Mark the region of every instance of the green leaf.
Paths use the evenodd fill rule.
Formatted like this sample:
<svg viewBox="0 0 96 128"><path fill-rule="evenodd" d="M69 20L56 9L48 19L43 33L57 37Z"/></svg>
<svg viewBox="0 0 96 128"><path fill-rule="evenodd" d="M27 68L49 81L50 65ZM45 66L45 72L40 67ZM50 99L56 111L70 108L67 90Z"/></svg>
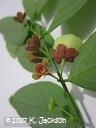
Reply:
<svg viewBox="0 0 96 128"><path fill-rule="evenodd" d="M19 47L18 45L10 45L6 44L7 49L10 55L15 58L17 55L17 54Z"/></svg>
<svg viewBox="0 0 96 128"><path fill-rule="evenodd" d="M48 33L45 37L44 35L44 39L43 37L45 44L46 42L46 45L48 49L53 48L54 42L54 41L53 37L49 34Z"/></svg>
<svg viewBox="0 0 96 128"><path fill-rule="evenodd" d="M10 101L12 105L16 110L18 114L22 117L27 117L27 118L31 117L35 117L35 121L37 121L37 125L36 123L35 126L32 122L31 127L38 128L45 128L43 127L50 128L82 128L79 123L75 120L72 119L67 116L67 123L66 124L62 123L57 123L41 124L43 125L38 124L38 121L40 121L42 120L38 117L51 118L66 118L63 114L62 111L62 107L67 105L68 109L67 110L75 117L72 106L71 106L67 97L66 97L64 92L62 88L53 83L47 82L40 82L32 84L31 84L22 88L13 95L10 99ZM48 108L48 106L50 102L50 98L51 100L53 97L57 105L53 107L55 108L51 111Z"/></svg>
<svg viewBox="0 0 96 128"><path fill-rule="evenodd" d="M71 72L69 76L69 81L81 87L92 90L96 91L96 32L94 32L85 43L82 47L80 51L79 55L76 59L73 65Z"/></svg>
<svg viewBox="0 0 96 128"><path fill-rule="evenodd" d="M88 0L58 0L57 7L57 9L52 23L51 26L50 26L48 31L50 32L55 29L58 25L62 24L62 23L70 18L80 10L80 7L81 9Z"/></svg>
<svg viewBox="0 0 96 128"><path fill-rule="evenodd" d="M30 62L30 60L28 58L28 53L25 49L25 45L24 45L20 47L17 53L18 60L23 67L25 69L31 72L32 72L34 68L34 64Z"/></svg>
<svg viewBox="0 0 96 128"><path fill-rule="evenodd" d="M46 22L49 23L49 22L52 18L54 15L56 9L57 1L58 0L48 0L48 1L44 7L42 11L43 14L45 19L46 19ZM54 3L55 3L55 4L54 5Z"/></svg>
<svg viewBox="0 0 96 128"><path fill-rule="evenodd" d="M13 17L5 17L7 18L2 18L4 19L0 20L0 32L3 34L6 41L8 45L22 45L24 42L27 36L28 32L28 27L24 27L24 24L23 23L19 23L15 21Z"/></svg>
<svg viewBox="0 0 96 128"><path fill-rule="evenodd" d="M3 35L6 42L6 46L9 52L12 57L16 57L17 51L18 53L18 48L24 43L26 38L28 34L28 29L27 25L25 28L23 22L22 24L15 21L14 18L15 17L7 17L5 18L4 18L0 20L0 31Z"/></svg>
<svg viewBox="0 0 96 128"><path fill-rule="evenodd" d="M96 4L96 0L89 0L74 16L65 22L62 26L62 30L64 34L70 33L74 34L78 36L82 39L86 39L86 37L88 37L92 32L95 28L96 26L96 12L95 14L96 10L96 6L95 6Z"/></svg>
<svg viewBox="0 0 96 128"><path fill-rule="evenodd" d="M35 17L39 16L44 6L48 0L23 0L23 4L26 12L29 17L33 19Z"/></svg>

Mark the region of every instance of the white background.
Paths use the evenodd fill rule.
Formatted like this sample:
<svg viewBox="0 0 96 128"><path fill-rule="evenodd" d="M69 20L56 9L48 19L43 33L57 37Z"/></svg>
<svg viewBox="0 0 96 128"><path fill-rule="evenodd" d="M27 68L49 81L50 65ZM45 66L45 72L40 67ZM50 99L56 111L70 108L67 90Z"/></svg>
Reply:
<svg viewBox="0 0 96 128"><path fill-rule="evenodd" d="M10 56L7 50L6 49L5 41L2 35L0 33L0 128L4 128L3 121L4 123L4 117L17 117L18 115L14 109L10 104L9 101L9 97L12 95L19 89L23 86L28 84L34 82L31 77L31 73L28 72L22 68L18 61L10 57ZM74 98L79 106L86 123L86 128L96 128L96 92L88 91L89 90L84 90L75 86L74 86L69 83L68 84L68 85ZM18 0L0 0L0 19L1 19L6 16L12 15L16 15L17 11L22 11L23 9L22 5L22 1ZM60 34L60 30L59 27L53 34L55 37L56 35L59 36ZM56 81L51 78L47 77L45 80L48 80L56 82ZM43 77L41 80L44 80Z"/></svg>

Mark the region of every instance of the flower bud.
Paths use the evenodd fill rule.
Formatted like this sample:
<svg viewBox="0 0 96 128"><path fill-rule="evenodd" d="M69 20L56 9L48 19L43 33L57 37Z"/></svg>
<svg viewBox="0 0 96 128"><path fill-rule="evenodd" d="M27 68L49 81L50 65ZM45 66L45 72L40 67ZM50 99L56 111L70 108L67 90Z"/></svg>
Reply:
<svg viewBox="0 0 96 128"><path fill-rule="evenodd" d="M26 15L25 11L24 13L20 12L17 12L17 14L14 18L14 20L16 20L18 22L22 23L24 20L26 16Z"/></svg>

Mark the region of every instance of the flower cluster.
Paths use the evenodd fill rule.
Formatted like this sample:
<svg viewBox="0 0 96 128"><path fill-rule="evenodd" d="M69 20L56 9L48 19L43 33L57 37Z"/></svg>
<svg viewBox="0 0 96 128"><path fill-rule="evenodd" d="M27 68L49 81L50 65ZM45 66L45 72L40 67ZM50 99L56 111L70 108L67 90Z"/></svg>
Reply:
<svg viewBox="0 0 96 128"><path fill-rule="evenodd" d="M26 44L26 50L28 53L28 60L29 58L30 62L35 63L35 66L34 71L32 76L34 80L35 79L36 80L42 77L43 76L49 75L53 76L52 75L49 71L48 66L48 59L45 59L48 57L42 56L41 52L42 54L42 51L40 39L38 35L37 34L33 34L32 37L28 38ZM52 59L54 59L57 64L61 64L63 59L70 62L73 62L76 57L78 54L78 49L76 43L78 41L73 42L69 42L69 46L67 42L67 44L61 43L60 44L58 40L57 45L55 43L52 50L51 48L51 55ZM44 50L43 48L43 51L44 52L47 52L45 51ZM79 46L81 43L80 41ZM49 55L50 57L50 52Z"/></svg>
<svg viewBox="0 0 96 128"><path fill-rule="evenodd" d="M42 76L45 75L43 76L48 75L49 71L48 73L48 60L42 57L40 57L40 50L39 52L40 48L40 40L38 35L34 34L32 37L27 40L26 47L26 51L28 51L28 57L31 62L36 64L35 67L35 69L32 76L33 78L33 79L37 80L38 79Z"/></svg>
<svg viewBox="0 0 96 128"><path fill-rule="evenodd" d="M63 44L58 44L56 49L52 49L51 54L52 58L59 64L61 64L63 58L64 59L67 61L72 62L73 62L75 58L78 54L78 51L74 48L68 48Z"/></svg>

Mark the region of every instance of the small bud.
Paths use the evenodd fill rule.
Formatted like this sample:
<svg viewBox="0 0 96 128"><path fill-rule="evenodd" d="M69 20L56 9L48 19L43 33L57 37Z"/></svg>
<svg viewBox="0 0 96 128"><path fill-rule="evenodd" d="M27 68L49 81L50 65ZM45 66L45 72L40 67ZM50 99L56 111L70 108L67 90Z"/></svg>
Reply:
<svg viewBox="0 0 96 128"><path fill-rule="evenodd" d="M14 21L15 20L18 22L22 23L24 20L26 16L26 15L25 11L24 13L20 12L17 12L17 16L14 17Z"/></svg>

